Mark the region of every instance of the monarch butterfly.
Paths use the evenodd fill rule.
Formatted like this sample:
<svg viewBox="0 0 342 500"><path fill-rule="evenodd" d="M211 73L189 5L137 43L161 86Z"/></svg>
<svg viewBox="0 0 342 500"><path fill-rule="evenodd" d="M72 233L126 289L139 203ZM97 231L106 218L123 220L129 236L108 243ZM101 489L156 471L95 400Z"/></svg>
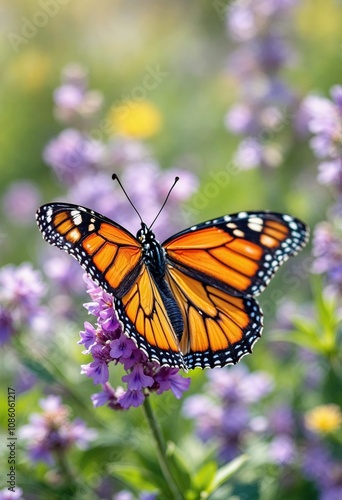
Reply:
<svg viewBox="0 0 342 500"><path fill-rule="evenodd" d="M39 208L36 215L37 223L43 237L47 242L64 250L76 259L96 284L114 297L115 308L124 331L150 359L161 364L185 369L222 367L228 364L236 363L246 354L251 352L254 344L261 335L263 326L263 314L255 298L267 285L277 269L281 264L304 247L308 239L308 230L303 222L288 215L271 212L243 212L224 216L195 225L174 235L160 245L151 229L141 219L141 227L135 237L123 227L102 215L82 206L63 203L50 203Z"/></svg>

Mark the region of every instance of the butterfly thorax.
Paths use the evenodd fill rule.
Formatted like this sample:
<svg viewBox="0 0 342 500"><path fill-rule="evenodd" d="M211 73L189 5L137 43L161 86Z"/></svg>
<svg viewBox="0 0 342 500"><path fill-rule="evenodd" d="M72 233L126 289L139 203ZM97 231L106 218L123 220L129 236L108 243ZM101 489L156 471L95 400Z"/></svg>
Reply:
<svg viewBox="0 0 342 500"><path fill-rule="evenodd" d="M151 273L157 280L164 277L165 273L165 253L160 243L157 241L153 231L146 226L146 224L142 223L142 227L137 234L137 238L140 242L142 246L142 254L145 265L148 267Z"/></svg>
<svg viewBox="0 0 342 500"><path fill-rule="evenodd" d="M172 326L178 339L181 340L184 328L184 323L180 309L172 293L168 284L164 278L166 270L165 256L165 252L161 244L157 241L153 232L143 222L141 228L137 234L137 238L140 242L142 246L142 256L144 263L149 270L156 284Z"/></svg>

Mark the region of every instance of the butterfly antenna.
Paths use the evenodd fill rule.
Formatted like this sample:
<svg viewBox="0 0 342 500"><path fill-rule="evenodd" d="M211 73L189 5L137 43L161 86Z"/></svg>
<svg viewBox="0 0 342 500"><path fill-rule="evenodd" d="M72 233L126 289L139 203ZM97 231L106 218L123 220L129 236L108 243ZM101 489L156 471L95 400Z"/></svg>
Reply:
<svg viewBox="0 0 342 500"><path fill-rule="evenodd" d="M142 224L142 218L138 211L129 197L120 180L118 176L114 173L112 176L112 179L117 181L125 195L131 205L137 214Z"/></svg>
<svg viewBox="0 0 342 500"><path fill-rule="evenodd" d="M166 204L171 193L171 192L178 181L180 177L176 176L173 184L169 190L169 191L166 197L164 202L161 207L153 221L149 227L150 230L151 228L155 222Z"/></svg>

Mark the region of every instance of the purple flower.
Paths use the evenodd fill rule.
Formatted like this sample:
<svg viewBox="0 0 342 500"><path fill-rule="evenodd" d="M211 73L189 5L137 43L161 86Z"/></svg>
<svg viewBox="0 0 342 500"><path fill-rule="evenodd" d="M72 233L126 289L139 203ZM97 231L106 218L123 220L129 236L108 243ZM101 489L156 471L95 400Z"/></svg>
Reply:
<svg viewBox="0 0 342 500"><path fill-rule="evenodd" d="M331 185L337 186L339 190L342 190L342 158L337 158L332 160L328 161L321 162L318 167L319 172L317 177L318 181L322 184Z"/></svg>
<svg viewBox="0 0 342 500"><path fill-rule="evenodd" d="M77 343L80 344L84 344L86 348L87 351L95 344L96 340L96 331L92 324L88 323L90 322L85 322L84 324L85 330L80 332L81 340Z"/></svg>
<svg viewBox="0 0 342 500"><path fill-rule="evenodd" d="M303 101L299 113L303 127L303 123L307 131L312 134L310 145L315 155L320 160L318 179L320 183L333 186L338 192L342 192L342 158L341 154L342 136L342 115L341 111L342 107L341 103L342 99L342 87L336 84L331 90L332 100L321 96L309 95Z"/></svg>
<svg viewBox="0 0 342 500"><path fill-rule="evenodd" d="M84 306L88 311L91 314L98 317L98 324L104 331L117 332L117 333L121 332L121 328L119 323L115 314L113 297L100 289L101 291L95 296L93 302L84 304Z"/></svg>
<svg viewBox="0 0 342 500"><path fill-rule="evenodd" d="M16 486L14 491L9 490L7 487L0 490L0 500L24 500L24 497L22 496L23 492L23 490L19 487Z"/></svg>
<svg viewBox="0 0 342 500"><path fill-rule="evenodd" d="M33 461L45 461L52 464L54 463L54 453L64 451L75 445L81 449L87 448L90 441L94 440L96 436L96 432L92 429L88 429L84 423L78 418L71 422L69 411L67 407L61 404L61 399L56 396L49 396L45 399L40 400L40 405L43 411L41 414L33 413L30 418L30 423L24 426L19 429L19 434L22 439L28 442L28 449L30 456Z"/></svg>
<svg viewBox="0 0 342 500"><path fill-rule="evenodd" d="M342 86L340 85L336 85L332 87L330 93L333 100L337 108L337 110L340 116L342 117Z"/></svg>
<svg viewBox="0 0 342 500"><path fill-rule="evenodd" d="M149 376L144 373L144 366L141 364L135 364L135 365L130 373L122 377L122 381L127 383L128 389L132 391L139 391L146 387L152 386L154 382L153 378Z"/></svg>
<svg viewBox="0 0 342 500"><path fill-rule="evenodd" d="M125 390L120 386L115 389L108 382L103 385L103 392L93 394L91 397L94 407L102 406L106 404L112 409L117 410L122 410L122 407L118 401L120 397L124 394Z"/></svg>
<svg viewBox="0 0 342 500"><path fill-rule="evenodd" d="M45 286L41 278L40 272L33 269L31 263L24 263L16 267L13 265L7 265L0 269L0 342L3 343L9 339L10 335L24 326L24 325L33 327L37 330L44 330L46 325L44 322L44 310L39 303L45 292Z"/></svg>
<svg viewBox="0 0 342 500"><path fill-rule="evenodd" d="M320 274L325 273L327 274L328 281L335 289L340 290L342 289L342 245L341 238L335 233L334 228L329 222L323 222L316 225L313 237L313 252L314 260L312 268L314 273Z"/></svg>
<svg viewBox="0 0 342 500"><path fill-rule="evenodd" d="M233 405L229 405L226 407L224 409L221 416L222 420L221 425L221 429L224 433L226 441L229 438L233 438L237 436L241 433L248 428L250 417L250 413L246 405L242 404L235 404Z"/></svg>
<svg viewBox="0 0 342 500"><path fill-rule="evenodd" d="M266 0L258 1L244 0L237 2L233 2L227 10L227 21L228 35L236 45L229 58L229 73L235 77L240 91L240 103L234 105L227 114L225 122L228 129L234 133L243 136L234 158L235 163L242 169L249 169L259 167L277 167L282 160L282 152L274 143L273 136L282 129L286 123L285 114L289 115L296 103L293 93L286 84L282 82L278 75L282 68L291 65L295 60L295 56L287 39L285 27L290 31L292 8L295 4L295 0L282 1Z"/></svg>
<svg viewBox="0 0 342 500"><path fill-rule="evenodd" d="M36 209L40 202L40 194L36 186L30 181L23 180L14 182L7 189L3 197L3 207L4 211L10 219L10 222L25 225L33 222Z"/></svg>
<svg viewBox="0 0 342 500"><path fill-rule="evenodd" d="M124 358L130 358L134 349L135 349L135 343L124 334L122 334L119 338L112 341L110 345L111 345L111 349L110 353L111 357L115 359L123 357Z"/></svg>
<svg viewBox="0 0 342 500"><path fill-rule="evenodd" d="M236 134L243 134L248 135L255 131L256 131L256 125L254 117L251 108L245 103L238 103L231 107L226 115L225 120L225 124L227 128Z"/></svg>
<svg viewBox="0 0 342 500"><path fill-rule="evenodd" d="M268 430L272 433L278 435L289 435L289 436L293 434L295 425L293 413L291 408L283 405L284 406L276 406L272 408L268 415Z"/></svg>
<svg viewBox="0 0 342 500"><path fill-rule="evenodd" d="M49 142L44 151L43 156L46 163L52 167L60 181L69 184L74 182L89 172L93 172L95 168L102 162L103 156L103 146L99 141L91 140L75 129L69 128L60 133L58 137Z"/></svg>
<svg viewBox="0 0 342 500"><path fill-rule="evenodd" d="M65 122L70 122L80 117L87 118L91 116L99 110L103 102L103 98L102 94L96 91L91 91L87 90L87 85L86 70L79 65L69 65L63 70L62 79L62 85L54 91L55 113L58 120Z"/></svg>
<svg viewBox="0 0 342 500"><path fill-rule="evenodd" d="M87 290L93 301L84 305L88 312L96 316L97 320L95 327L85 321L85 329L80 332L81 339L78 343L85 345L86 349L85 353L90 353L94 361L82 366L82 372L93 379L95 384L102 384L102 391L92 396L94 406L106 405L113 409L127 409L131 406L140 406L149 395L155 391L159 394L167 390L171 390L176 398L180 398L190 385L190 379L185 379L179 374L179 370L175 368L162 367L158 363L149 361L146 355L136 347L135 343L122 332L120 324L116 317L113 298L92 282L89 277L84 277L87 284ZM114 388L108 383L109 373L109 364L113 362L115 364L122 364L124 369L127 373L121 379L127 388L118 387Z"/></svg>
<svg viewBox="0 0 342 500"><path fill-rule="evenodd" d="M295 445L293 439L286 435L279 435L274 437L269 446L269 454L271 461L281 466L290 464L295 461L297 455Z"/></svg>
<svg viewBox="0 0 342 500"><path fill-rule="evenodd" d="M96 344L92 350L92 355L96 358L90 363L85 365L81 365L81 373L93 379L94 384L105 384L108 380L109 376L109 372L107 362L102 356L101 348L98 346Z"/></svg>
<svg viewBox="0 0 342 500"><path fill-rule="evenodd" d="M191 382L191 378L185 378L180 375L178 368L161 367L159 371L155 374L155 380L159 387L156 394L160 394L167 390L171 389L171 390L176 398L179 399L182 397L184 391L188 390Z"/></svg>
<svg viewBox="0 0 342 500"><path fill-rule="evenodd" d="M144 402L145 398L145 397L144 393L140 390L131 390L127 389L118 399L118 401L123 409L127 409L131 407L139 407Z"/></svg>
<svg viewBox="0 0 342 500"><path fill-rule="evenodd" d="M241 142L234 157L234 161L241 169L246 170L252 169L257 167L261 165L263 161L263 150L262 146L258 141L258 140L252 137L248 137Z"/></svg>
<svg viewBox="0 0 342 500"><path fill-rule="evenodd" d="M10 340L11 336L15 331L14 325L13 322L13 318L10 312L0 305L0 346L1 346L6 343Z"/></svg>
<svg viewBox="0 0 342 500"><path fill-rule="evenodd" d="M259 371L250 373L245 364L239 364L229 369L215 370L211 371L208 376L211 386L211 391L223 398L228 402L233 403L241 401L248 404L253 403L258 401L267 395L272 391L274 384L272 377L268 373Z"/></svg>
<svg viewBox="0 0 342 500"><path fill-rule="evenodd" d="M266 372L250 372L244 364L240 364L230 368L210 371L207 376L209 381L204 388L206 396L194 395L186 399L183 408L183 414L188 418L193 418L195 422L196 432L203 441L211 440L217 443L220 461L226 462L236 457L244 447L245 438L252 432L264 432L268 423L253 411L253 405L259 402L273 390L273 380Z"/></svg>

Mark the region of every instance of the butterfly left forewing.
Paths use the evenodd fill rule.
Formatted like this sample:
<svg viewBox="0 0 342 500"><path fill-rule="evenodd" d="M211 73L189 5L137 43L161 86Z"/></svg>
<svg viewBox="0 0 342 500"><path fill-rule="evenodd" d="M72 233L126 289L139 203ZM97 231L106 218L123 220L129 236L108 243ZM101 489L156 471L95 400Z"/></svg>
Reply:
<svg viewBox="0 0 342 500"><path fill-rule="evenodd" d="M222 367L229 364L236 363L246 354L251 352L254 344L261 335L262 331L262 313L258 304L253 297L238 297L225 292L211 285L206 284L191 277L168 263L166 278L177 302L180 307L184 322L184 330L180 346L187 367L191 369L196 367L205 368Z"/></svg>
<svg viewBox="0 0 342 500"><path fill-rule="evenodd" d="M242 212L237 214L224 216L220 218L197 225L179 233L166 241L163 245L169 262L190 276L237 296L257 295L265 288L280 265L304 247L308 238L308 231L305 225L299 220L287 215L268 212Z"/></svg>
<svg viewBox="0 0 342 500"><path fill-rule="evenodd" d="M101 286L107 292L119 297L123 295L132 285L139 274L142 265L141 254L141 246L137 239L122 227L109 219L87 208L75 205L63 203L52 203L41 207L37 212L36 217L38 226L44 238L47 242L60 248L74 257L97 284Z"/></svg>

